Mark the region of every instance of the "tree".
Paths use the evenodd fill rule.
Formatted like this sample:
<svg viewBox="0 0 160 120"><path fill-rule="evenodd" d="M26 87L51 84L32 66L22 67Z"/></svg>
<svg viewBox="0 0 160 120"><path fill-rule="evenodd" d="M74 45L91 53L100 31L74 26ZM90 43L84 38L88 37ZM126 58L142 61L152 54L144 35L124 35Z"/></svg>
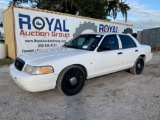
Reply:
<svg viewBox="0 0 160 120"><path fill-rule="evenodd" d="M132 36L135 38L137 38L137 33L133 33Z"/></svg>
<svg viewBox="0 0 160 120"><path fill-rule="evenodd" d="M13 0L13 2L20 3L29 1L32 3L32 7L36 7L42 9L54 11L71 14L74 14L79 13L79 15L89 17L101 19L107 19L107 16L110 16L114 18L112 19L116 19L118 13L121 12L126 22L127 20L127 13L130 9L129 5L124 2L119 2L119 0L80 0L82 1L78 0Z"/></svg>
<svg viewBox="0 0 160 120"><path fill-rule="evenodd" d="M123 2L119 3L119 8L122 14L125 19L126 22L127 20L127 14L128 16L127 12L131 9L128 4L124 3L126 2Z"/></svg>
<svg viewBox="0 0 160 120"><path fill-rule="evenodd" d="M2 29L3 27L3 23L1 21L0 26Z"/></svg>
<svg viewBox="0 0 160 120"><path fill-rule="evenodd" d="M17 4L26 3L27 3L31 0L12 0L9 4L9 6L10 8L11 4L13 4L13 6Z"/></svg>
<svg viewBox="0 0 160 120"><path fill-rule="evenodd" d="M106 15L105 10L104 8L106 4L103 2L103 3L99 0L82 0L78 2L78 6L77 7L79 12L81 16L85 16L89 17L102 19L106 19Z"/></svg>
<svg viewBox="0 0 160 120"><path fill-rule="evenodd" d="M32 7L36 7L42 9L54 11L59 12L73 14L75 14L77 10L77 1L75 0L34 0L30 1L32 2Z"/></svg>
<svg viewBox="0 0 160 120"><path fill-rule="evenodd" d="M126 2L122 2L122 0L121 1L120 3L119 0L113 0L115 1L110 1L108 4L108 10L107 8L108 15L113 17L113 19L116 19L118 11L119 13L120 11L125 19L126 22L127 20L127 13L130 9L129 5L127 4L124 3Z"/></svg>
<svg viewBox="0 0 160 120"><path fill-rule="evenodd" d="M126 22L127 20L127 13L130 9L129 5L124 2L122 2L122 0L119 3L119 0L80 0L82 1L78 1L78 10L80 13L80 15L84 16L93 17L91 18L107 19L107 16L110 16L114 18L112 19L116 19L118 13L121 12L123 16L125 19Z"/></svg>

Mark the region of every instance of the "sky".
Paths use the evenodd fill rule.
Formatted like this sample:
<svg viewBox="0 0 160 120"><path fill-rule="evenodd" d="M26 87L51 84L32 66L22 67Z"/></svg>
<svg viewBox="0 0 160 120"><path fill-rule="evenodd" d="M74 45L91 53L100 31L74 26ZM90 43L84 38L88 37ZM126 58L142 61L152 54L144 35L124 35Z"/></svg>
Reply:
<svg viewBox="0 0 160 120"><path fill-rule="evenodd" d="M160 9L159 4L160 6L160 0L126 0L126 3L129 3L129 5L131 8L131 9L128 13L128 18L127 23L129 24L133 24L133 27L134 31L142 31L143 29L147 29L151 28L160 27ZM117 22L121 22L124 23L124 20L121 14L120 13L115 21Z"/></svg>
<svg viewBox="0 0 160 120"><path fill-rule="evenodd" d="M148 29L158 27L160 27L160 9L159 4L160 6L160 0L122 0L127 2L125 3L128 3L131 8L131 9L128 13L127 25L128 24L132 24L134 32L141 31L144 29ZM10 0L0 0L0 23L2 20L2 11L4 11L8 8L8 4ZM115 21L116 22L125 23L125 21L121 14L122 13L119 13ZM0 27L0 31L4 31L1 29Z"/></svg>

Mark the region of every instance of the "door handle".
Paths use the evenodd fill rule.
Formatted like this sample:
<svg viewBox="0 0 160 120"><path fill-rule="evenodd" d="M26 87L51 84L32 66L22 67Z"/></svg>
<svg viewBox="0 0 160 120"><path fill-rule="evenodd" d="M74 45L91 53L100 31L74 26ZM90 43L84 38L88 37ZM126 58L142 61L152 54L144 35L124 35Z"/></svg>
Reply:
<svg viewBox="0 0 160 120"><path fill-rule="evenodd" d="M123 54L122 52L119 52L118 55Z"/></svg>
<svg viewBox="0 0 160 120"><path fill-rule="evenodd" d="M135 52L138 52L138 50L135 50Z"/></svg>

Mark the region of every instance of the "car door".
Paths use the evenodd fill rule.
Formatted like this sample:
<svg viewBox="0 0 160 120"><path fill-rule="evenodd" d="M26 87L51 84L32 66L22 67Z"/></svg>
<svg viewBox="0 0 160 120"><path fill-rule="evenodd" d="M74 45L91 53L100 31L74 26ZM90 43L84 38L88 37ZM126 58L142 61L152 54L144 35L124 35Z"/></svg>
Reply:
<svg viewBox="0 0 160 120"><path fill-rule="evenodd" d="M128 35L119 35L120 40L122 45L122 51L123 55L122 53L123 59L123 64L126 65L133 65L137 58L138 58L139 54L139 52L136 44L132 38Z"/></svg>
<svg viewBox="0 0 160 120"><path fill-rule="evenodd" d="M119 42L121 42L117 39L117 35L107 35L103 40L100 45L95 52L95 74L96 76L106 74L112 72L117 70L115 69L118 69L122 64L122 50L119 49L120 45L119 47ZM101 48L103 48L103 46L107 46L108 48L108 49L106 48L105 50Z"/></svg>

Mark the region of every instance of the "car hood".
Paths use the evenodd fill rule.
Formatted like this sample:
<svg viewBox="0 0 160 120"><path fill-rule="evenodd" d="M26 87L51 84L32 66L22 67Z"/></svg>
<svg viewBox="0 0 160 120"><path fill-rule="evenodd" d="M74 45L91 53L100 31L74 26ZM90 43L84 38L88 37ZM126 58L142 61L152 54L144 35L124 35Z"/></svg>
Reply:
<svg viewBox="0 0 160 120"><path fill-rule="evenodd" d="M18 57L20 58L26 62L29 63L27 62L33 61L37 61L41 62L43 59L43 61L46 60L44 61L52 60L56 60L69 57L74 56L81 55L79 54L84 54L90 52L90 51L78 49L69 48L63 47L58 47L60 48L56 48L44 50L37 51L32 53L28 53Z"/></svg>

